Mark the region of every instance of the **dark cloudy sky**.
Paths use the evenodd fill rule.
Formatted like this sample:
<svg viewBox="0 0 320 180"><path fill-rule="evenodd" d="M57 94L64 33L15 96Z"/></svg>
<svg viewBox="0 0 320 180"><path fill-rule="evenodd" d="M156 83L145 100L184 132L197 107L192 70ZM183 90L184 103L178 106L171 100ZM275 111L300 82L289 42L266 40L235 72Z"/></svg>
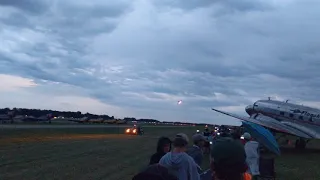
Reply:
<svg viewBox="0 0 320 180"><path fill-rule="evenodd" d="M239 121L211 111L211 107L236 113L245 114L244 108L255 101L269 96L282 100L288 98L299 103L320 107L319 89L320 85L320 0L135 0L0 0L0 107L20 107L65 110L70 110L113 115L117 117L132 116L139 118L153 118L161 120L192 121L233 124ZM179 100L184 102L180 105L176 105Z"/></svg>

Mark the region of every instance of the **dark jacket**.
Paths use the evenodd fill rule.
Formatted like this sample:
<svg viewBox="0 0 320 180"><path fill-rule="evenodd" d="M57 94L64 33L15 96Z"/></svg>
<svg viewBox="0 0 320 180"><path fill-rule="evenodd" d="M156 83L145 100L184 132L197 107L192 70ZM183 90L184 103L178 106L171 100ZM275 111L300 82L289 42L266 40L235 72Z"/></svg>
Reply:
<svg viewBox="0 0 320 180"><path fill-rule="evenodd" d="M200 147L194 146L193 146L189 148L188 147L187 154L193 158L197 165L201 167L203 157L203 153Z"/></svg>
<svg viewBox="0 0 320 180"><path fill-rule="evenodd" d="M204 131L203 134L203 136L207 137L210 136L211 133L208 131Z"/></svg>
<svg viewBox="0 0 320 180"><path fill-rule="evenodd" d="M168 169L158 164L154 164L149 166L144 170L133 177L132 180L178 180L178 178L173 175L169 173Z"/></svg>
<svg viewBox="0 0 320 180"><path fill-rule="evenodd" d="M149 165L159 163L160 160L166 153L163 151L164 145L169 144L170 144L170 150L171 148L171 140L169 138L165 137L160 137L158 141L157 148L157 149L156 153L151 156L150 160Z"/></svg>

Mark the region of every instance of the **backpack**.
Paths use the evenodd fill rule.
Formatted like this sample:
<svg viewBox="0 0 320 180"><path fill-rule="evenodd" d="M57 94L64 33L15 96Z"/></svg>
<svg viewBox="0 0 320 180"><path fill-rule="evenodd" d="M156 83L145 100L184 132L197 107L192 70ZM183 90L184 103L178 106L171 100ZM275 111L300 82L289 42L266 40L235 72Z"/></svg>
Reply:
<svg viewBox="0 0 320 180"><path fill-rule="evenodd" d="M133 177L132 180L178 180L178 178L170 173L169 172L168 168L165 167L158 164L152 164L154 165L150 165L145 169Z"/></svg>

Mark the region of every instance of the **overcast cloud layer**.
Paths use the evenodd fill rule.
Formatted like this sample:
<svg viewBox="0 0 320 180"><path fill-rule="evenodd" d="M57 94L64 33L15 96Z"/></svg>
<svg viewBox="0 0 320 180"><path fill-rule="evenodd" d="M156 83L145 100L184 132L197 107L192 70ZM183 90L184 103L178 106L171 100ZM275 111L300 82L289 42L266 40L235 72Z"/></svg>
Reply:
<svg viewBox="0 0 320 180"><path fill-rule="evenodd" d="M270 96L279 99L287 99L308 105L320 107L319 89L320 85L320 1L316 0L182 0L67 0L23 0L19 1L1 0L0 5L0 86L0 106L66 110L79 110L85 112L114 115L118 117L133 116L139 118L153 118L161 120L237 124L237 120L211 112L211 107L243 114L245 106L259 99ZM183 101L182 105L176 105L179 100Z"/></svg>

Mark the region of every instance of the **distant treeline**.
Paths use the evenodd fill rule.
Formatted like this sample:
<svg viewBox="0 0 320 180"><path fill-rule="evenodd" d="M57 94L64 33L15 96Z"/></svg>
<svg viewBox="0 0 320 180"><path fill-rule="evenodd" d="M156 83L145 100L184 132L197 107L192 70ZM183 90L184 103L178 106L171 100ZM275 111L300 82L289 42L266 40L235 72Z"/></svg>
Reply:
<svg viewBox="0 0 320 180"><path fill-rule="evenodd" d="M76 118L80 118L87 117L90 119L96 119L101 118L110 120L115 118L114 116L104 115L99 115L88 113L83 114L79 111L75 112L69 111L65 111L47 110L37 109L17 108L12 108L14 109L6 108L0 108L0 114L8 114L10 111L13 116L22 115L32 116L37 118L38 117L46 116L51 113L52 117ZM137 119L133 117L126 117L122 120L129 121L133 121L151 123L163 123L167 124L184 125L201 125L205 126L207 124L197 123L176 122L165 121L161 122L159 120L151 119Z"/></svg>
<svg viewBox="0 0 320 180"><path fill-rule="evenodd" d="M47 110L37 109L17 108L12 108L14 109L7 108L4 108L0 109L0 114L7 114L10 112L12 112L15 116L18 115L24 115L38 117L45 116L49 114L50 114L54 117L74 118L80 118L87 117L90 119L96 119L100 118L107 119L115 119L115 117L114 116L104 115L99 115L88 113L83 114L79 111L75 112L69 111L65 111ZM152 119L138 119L131 117L126 117L122 119L128 121L135 121L154 122L160 122L160 121Z"/></svg>

